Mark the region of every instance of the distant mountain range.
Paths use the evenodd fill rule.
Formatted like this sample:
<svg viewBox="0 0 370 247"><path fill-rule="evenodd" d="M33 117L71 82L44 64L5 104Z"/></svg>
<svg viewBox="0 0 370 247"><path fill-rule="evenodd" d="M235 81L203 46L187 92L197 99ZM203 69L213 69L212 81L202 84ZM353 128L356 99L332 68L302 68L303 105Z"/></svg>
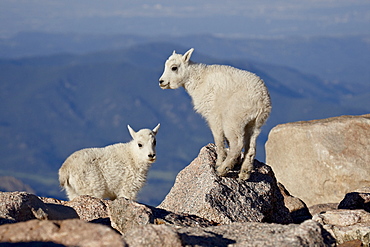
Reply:
<svg viewBox="0 0 370 247"><path fill-rule="evenodd" d="M169 42L171 48L187 47L186 48L194 47L198 54L208 54L208 57L227 59L242 59L254 62L259 62L290 67L305 73L319 76L327 83L345 83L353 90L361 92L365 83L368 92L370 88L368 81L370 77L369 65L370 61L370 35L364 35L309 37L255 38L237 38L218 37L213 35L163 36L114 35L61 34L57 33L23 32L9 38L0 39L0 58L15 58L29 56L45 56L64 53L81 54L94 53L98 51L111 51L128 48L142 44Z"/></svg>
<svg viewBox="0 0 370 247"><path fill-rule="evenodd" d="M272 114L259 138L257 158L264 161L264 146L269 130L277 124L294 121L315 119L348 114L356 115L370 112L369 38L363 37L290 38L278 40L251 39L247 40L223 39L211 36L170 37L166 39L128 36L84 36L74 35L25 33L12 38L0 40L0 176L14 176L32 187L38 195L60 198L65 198L58 185L57 171L64 160L73 152L81 148L103 146L118 142L125 142L130 140L126 125L130 124L134 129L153 128L156 124L162 123L158 136L158 160L150 170L148 184L140 194L139 201L153 205L158 204L168 192L178 171L190 163L202 147L213 140L209 129L202 118L192 110L191 100L184 90L161 90L158 85L164 62L174 49L181 53L192 47L196 48L192 59L197 62L227 64L253 72L263 78L270 90L273 106Z"/></svg>
<svg viewBox="0 0 370 247"><path fill-rule="evenodd" d="M30 193L35 194L35 191L28 185L19 180L14 177L10 176L1 176L0 179L0 191L6 192L9 191L24 191Z"/></svg>

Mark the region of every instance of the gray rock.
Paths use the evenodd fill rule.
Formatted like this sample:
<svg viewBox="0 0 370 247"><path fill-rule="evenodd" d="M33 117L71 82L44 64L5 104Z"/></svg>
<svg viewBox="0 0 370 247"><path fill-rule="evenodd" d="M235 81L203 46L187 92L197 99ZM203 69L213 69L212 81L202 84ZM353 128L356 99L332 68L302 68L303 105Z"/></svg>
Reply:
<svg viewBox="0 0 370 247"><path fill-rule="evenodd" d="M12 223L31 220L33 219L46 220L44 219L55 220L60 220L72 218L78 218L77 213L71 208L56 205L50 207L41 200L35 195L24 192L0 192L0 220L0 224Z"/></svg>
<svg viewBox="0 0 370 247"><path fill-rule="evenodd" d="M238 182L237 176L238 170L229 173L227 177L220 177L216 174L214 169L216 157L215 147L212 143L202 148L197 158L177 175L175 183L171 190L164 200L158 207L179 214L190 214L222 224L228 224L234 222L265 222L288 223L292 222L288 209L284 206L284 199L278 187L274 174L269 166L255 160L254 165L254 169L248 181Z"/></svg>
<svg viewBox="0 0 370 247"><path fill-rule="evenodd" d="M19 222L33 219L46 220L61 220L79 218L86 221L92 221L96 222L109 220L108 209L108 204L112 201L98 199L90 196L81 196L76 198L72 201L63 201L51 198L40 197L24 192L0 192L0 225L5 224ZM110 222L104 223L110 225Z"/></svg>
<svg viewBox="0 0 370 247"><path fill-rule="evenodd" d="M74 209L82 220L89 221L97 220L98 219L109 218L108 208L111 201L109 200L104 200L96 198L91 196L84 195L82 196L76 197L74 200L70 201L61 201L62 206L66 206Z"/></svg>
<svg viewBox="0 0 370 247"><path fill-rule="evenodd" d="M300 199L291 195L281 183L278 183L278 188L279 186L280 191L284 198L284 203L285 205L288 209L292 218L294 223L298 224L304 222L304 221L312 218L312 216L309 210L304 202Z"/></svg>
<svg viewBox="0 0 370 247"><path fill-rule="evenodd" d="M4 225L0 226L0 242L14 243L31 244L39 243L39 246L50 246L59 244L65 246L97 247L104 246L127 246L121 236L113 230L108 227L102 225L89 223L76 219L59 221L40 220L31 220L24 222Z"/></svg>
<svg viewBox="0 0 370 247"><path fill-rule="evenodd" d="M123 236L126 243L131 247L157 247L161 246L178 247L182 247L183 245L181 241L180 237L177 233L175 228L165 225L147 225L143 226L139 226L133 229Z"/></svg>
<svg viewBox="0 0 370 247"><path fill-rule="evenodd" d="M287 188L289 192L303 200L308 206L325 203L337 203L342 199L343 195L362 186L370 186L370 114L359 116L344 116L318 120L297 122L279 125L275 127L270 131L266 147L266 163L272 167L276 175L277 180L283 184Z"/></svg>
<svg viewBox="0 0 370 247"><path fill-rule="evenodd" d="M24 192L0 192L0 218L7 219L14 222L25 221L33 219L47 219L48 217L47 210L45 204L35 195Z"/></svg>
<svg viewBox="0 0 370 247"><path fill-rule="evenodd" d="M136 228L141 225L146 225L154 222L154 217L151 209L144 205L128 199L124 198L118 198L112 202L109 206L109 212L112 227L117 230L122 234L126 233L127 231L132 230Z"/></svg>
<svg viewBox="0 0 370 247"><path fill-rule="evenodd" d="M177 214L161 209L153 207L138 203L134 201L124 198L118 198L110 203L109 208L111 224L113 228L124 234L129 231L137 228L141 226L150 224L165 225L180 227L190 226L193 227L203 227L210 226L214 225L214 223L196 216L192 215L181 214Z"/></svg>
<svg viewBox="0 0 370 247"><path fill-rule="evenodd" d="M203 229L195 229L185 228L178 231L181 236L185 246L225 246L229 245L236 246L326 246L325 240L322 235L322 230L319 224L315 223L310 220L298 225L292 224L288 225L270 224L252 222L246 223L235 223L228 225L214 227L210 227Z"/></svg>
<svg viewBox="0 0 370 247"><path fill-rule="evenodd" d="M361 210L350 210L341 209L337 210L327 211L326 212L315 215L314 215L313 219L318 222L324 225L348 226L351 226L359 223L370 224L370 213L360 209Z"/></svg>
<svg viewBox="0 0 370 247"><path fill-rule="evenodd" d="M310 220L298 225L294 224L286 225L262 223L251 222L241 223L232 223L228 225L215 226L203 228L196 227L172 228L168 226L155 226L151 225L141 226L127 233L124 237L125 241L130 244L139 241L135 246L162 246L244 246L325 246L329 243L323 236L322 228L319 224ZM156 245L149 245L152 243L159 243ZM178 244L180 238L182 245Z"/></svg>
<svg viewBox="0 0 370 247"><path fill-rule="evenodd" d="M359 246L370 246L370 241L369 237L370 233L370 228L369 224L355 224L357 225L347 226L325 226L325 227L335 238L337 242L338 246L349 242L353 242L358 244L359 241L361 245L356 245Z"/></svg>
<svg viewBox="0 0 370 247"><path fill-rule="evenodd" d="M363 210L343 210L334 210L314 215L312 219L323 225L324 229L326 229L336 240L337 244L342 244L354 240L360 240L364 246L370 246L370 213Z"/></svg>
<svg viewBox="0 0 370 247"><path fill-rule="evenodd" d="M368 188L362 188L353 192L348 193L346 194L344 199L339 203L338 208L341 209L363 209L368 212L370 212L370 187L366 187Z"/></svg>

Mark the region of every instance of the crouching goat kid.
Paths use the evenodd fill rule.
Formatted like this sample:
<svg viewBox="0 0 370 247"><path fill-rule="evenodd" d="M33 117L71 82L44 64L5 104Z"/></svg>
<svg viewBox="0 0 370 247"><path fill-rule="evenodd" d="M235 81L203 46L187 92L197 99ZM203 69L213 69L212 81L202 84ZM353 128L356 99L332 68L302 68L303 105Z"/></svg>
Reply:
<svg viewBox="0 0 370 247"><path fill-rule="evenodd" d="M250 177L256 152L256 140L262 126L269 116L271 109L271 103L268 91L262 79L250 72L223 65L209 65L191 62L190 58L194 49L190 49L184 55L178 54L174 51L165 63L164 71L159 80L159 86L163 89L175 89L182 86L192 98L195 110L205 118L212 132L216 146L217 157L216 168L217 173L221 176L225 176L233 167L241 156L244 149L244 158L239 175L239 180L246 180ZM229 145L229 150L226 149L225 142Z"/></svg>
<svg viewBox="0 0 370 247"><path fill-rule="evenodd" d="M156 137L160 124L158 124L153 130L145 129L136 132L128 125L129 132L133 140L127 143L119 143L100 148L88 148L77 151L68 157L59 170L59 177L60 185L65 188L69 201L80 195L89 195L97 198L114 200L118 197L124 197L128 199L135 200L138 192L144 186L150 165L156 160L156 153L155 149L156 143Z"/></svg>

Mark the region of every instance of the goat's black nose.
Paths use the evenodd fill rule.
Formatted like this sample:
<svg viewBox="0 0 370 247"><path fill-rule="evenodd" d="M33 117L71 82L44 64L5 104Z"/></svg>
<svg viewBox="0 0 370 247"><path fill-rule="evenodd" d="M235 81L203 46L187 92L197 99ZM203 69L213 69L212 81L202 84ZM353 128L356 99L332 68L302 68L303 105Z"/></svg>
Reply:
<svg viewBox="0 0 370 247"><path fill-rule="evenodd" d="M157 155L153 154L149 154L148 156L149 158L153 158Z"/></svg>
<svg viewBox="0 0 370 247"><path fill-rule="evenodd" d="M159 84L162 84L164 81L165 80L159 80Z"/></svg>

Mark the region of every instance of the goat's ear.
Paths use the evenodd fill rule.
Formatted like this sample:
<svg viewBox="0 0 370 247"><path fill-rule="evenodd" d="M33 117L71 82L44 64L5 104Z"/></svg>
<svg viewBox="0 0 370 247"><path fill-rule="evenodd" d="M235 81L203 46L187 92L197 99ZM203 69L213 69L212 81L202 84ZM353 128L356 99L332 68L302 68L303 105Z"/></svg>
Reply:
<svg viewBox="0 0 370 247"><path fill-rule="evenodd" d="M172 54L173 55L177 54L176 53L175 49Z"/></svg>
<svg viewBox="0 0 370 247"><path fill-rule="evenodd" d="M185 62L189 62L191 56L194 50L194 48L192 48L188 50L183 56L184 63Z"/></svg>
<svg viewBox="0 0 370 247"><path fill-rule="evenodd" d="M127 125L129 132L132 138L135 139L135 136L136 132L129 126L131 125Z"/></svg>
<svg viewBox="0 0 370 247"><path fill-rule="evenodd" d="M152 130L155 135L157 134L158 130L160 127L160 123Z"/></svg>

